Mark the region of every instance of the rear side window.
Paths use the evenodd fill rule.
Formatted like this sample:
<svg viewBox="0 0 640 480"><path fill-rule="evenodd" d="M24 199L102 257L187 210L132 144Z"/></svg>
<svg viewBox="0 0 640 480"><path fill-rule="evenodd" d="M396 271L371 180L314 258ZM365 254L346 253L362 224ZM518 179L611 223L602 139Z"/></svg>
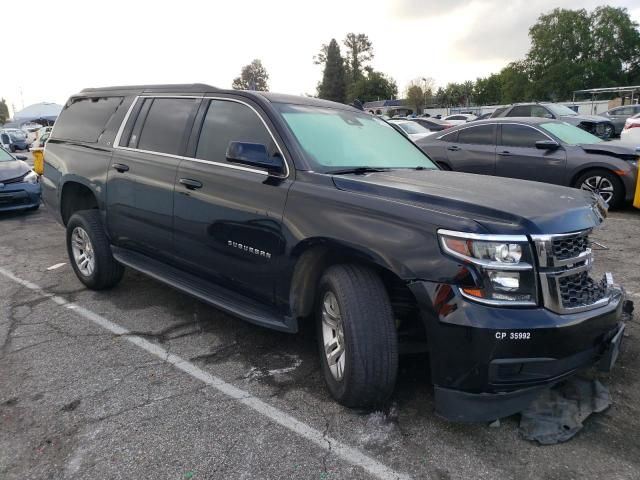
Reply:
<svg viewBox="0 0 640 480"><path fill-rule="evenodd" d="M445 135L440 138L441 141L450 142L457 142L458 138L458 134L459 132L457 129L456 131L449 133Z"/></svg>
<svg viewBox="0 0 640 480"><path fill-rule="evenodd" d="M201 131L196 152L196 158L219 162L226 162L226 153L229 143L235 141L262 144L266 146L268 152L274 152L275 145L268 131L256 113L246 105L231 101L211 100Z"/></svg>
<svg viewBox="0 0 640 480"><path fill-rule="evenodd" d="M507 146L535 148L535 141L548 140L548 137L531 127L525 125L505 124L502 127L502 138L501 145Z"/></svg>
<svg viewBox="0 0 640 480"><path fill-rule="evenodd" d="M176 98L155 98L149 108L145 119L142 111L138 118L139 121L144 121L137 144L138 149L177 155L182 152L185 132L189 119L193 113L196 105L196 99ZM133 141L138 122L136 122L132 136Z"/></svg>
<svg viewBox="0 0 640 480"><path fill-rule="evenodd" d="M467 128L465 129L459 130L458 143L487 145L495 145L494 136L494 125L482 125L480 126Z"/></svg>
<svg viewBox="0 0 640 480"><path fill-rule="evenodd" d="M531 107L530 105L520 105L522 106L517 106L513 107L509 113L505 116L512 117L527 117L532 116Z"/></svg>
<svg viewBox="0 0 640 480"><path fill-rule="evenodd" d="M86 98L74 98L64 108L56 122L55 127L55 137L57 138L91 143L95 143L103 132L108 121L122 102L123 97L112 97Z"/></svg>

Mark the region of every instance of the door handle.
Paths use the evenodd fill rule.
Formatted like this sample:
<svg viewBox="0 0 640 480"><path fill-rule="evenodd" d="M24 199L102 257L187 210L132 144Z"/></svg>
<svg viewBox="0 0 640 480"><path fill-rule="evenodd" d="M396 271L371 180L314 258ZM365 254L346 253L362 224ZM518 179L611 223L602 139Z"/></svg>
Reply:
<svg viewBox="0 0 640 480"><path fill-rule="evenodd" d="M128 171L129 171L129 166L124 164L118 163L114 163L112 166L114 169L121 173Z"/></svg>
<svg viewBox="0 0 640 480"><path fill-rule="evenodd" d="M508 151L501 151L503 152L498 152L498 155L503 156L512 156L512 154Z"/></svg>
<svg viewBox="0 0 640 480"><path fill-rule="evenodd" d="M187 189L192 190L202 188L203 184L200 182L196 180L185 178L180 178L179 183L183 184Z"/></svg>
<svg viewBox="0 0 640 480"><path fill-rule="evenodd" d="M447 147L447 150L452 151L457 151L461 150L461 148L455 145Z"/></svg>

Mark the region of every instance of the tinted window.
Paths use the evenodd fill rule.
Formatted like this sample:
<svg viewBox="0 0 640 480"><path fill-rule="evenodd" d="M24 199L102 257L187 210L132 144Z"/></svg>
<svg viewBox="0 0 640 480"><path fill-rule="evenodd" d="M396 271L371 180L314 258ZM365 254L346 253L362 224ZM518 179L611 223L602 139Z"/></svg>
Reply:
<svg viewBox="0 0 640 480"><path fill-rule="evenodd" d="M553 116L550 111L546 109L546 108L539 105L534 105L530 107L531 111L531 116L535 117L546 118L553 118Z"/></svg>
<svg viewBox="0 0 640 480"><path fill-rule="evenodd" d="M267 149L272 154L275 150L275 145L268 131L256 113L246 105L231 101L211 100L202 128L196 152L196 158L220 162L226 161L226 153L228 145L231 141L254 143L266 145Z"/></svg>
<svg viewBox="0 0 640 480"><path fill-rule="evenodd" d="M97 141L104 129L108 121L121 103L123 98L121 97L103 97L101 98L76 98L71 100L64 108L56 122L55 129L55 137L58 138L92 143Z"/></svg>
<svg viewBox="0 0 640 480"><path fill-rule="evenodd" d="M196 99L162 98L156 98L151 105L141 130L137 148L144 150L171 154L175 155L181 153L184 135L188 120L196 104Z"/></svg>
<svg viewBox="0 0 640 480"><path fill-rule="evenodd" d="M459 130L458 142L461 143L474 144L493 145L494 143L493 125L482 125L480 126Z"/></svg>
<svg viewBox="0 0 640 480"><path fill-rule="evenodd" d="M548 138L540 132L528 126L524 125L504 124L502 127L502 139L501 144L505 146L524 147L528 147L535 148L535 142L541 140L548 140Z"/></svg>
<svg viewBox="0 0 640 480"><path fill-rule="evenodd" d="M513 107L509 113L505 116L512 117L527 117L531 116L531 106L529 105L520 105L522 106L517 106Z"/></svg>
<svg viewBox="0 0 640 480"><path fill-rule="evenodd" d="M441 141L450 142L457 142L458 136L458 131L453 131L455 132L449 133L440 138Z"/></svg>

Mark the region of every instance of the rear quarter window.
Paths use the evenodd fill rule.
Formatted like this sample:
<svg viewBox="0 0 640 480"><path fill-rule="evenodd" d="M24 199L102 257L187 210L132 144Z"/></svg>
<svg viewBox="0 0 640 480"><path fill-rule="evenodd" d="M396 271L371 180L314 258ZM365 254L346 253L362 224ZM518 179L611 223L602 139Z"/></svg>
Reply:
<svg viewBox="0 0 640 480"><path fill-rule="evenodd" d="M95 143L105 129L107 123L122 102L124 97L100 97L96 98L84 97L71 99L64 108L56 122L54 132L54 138L91 143Z"/></svg>

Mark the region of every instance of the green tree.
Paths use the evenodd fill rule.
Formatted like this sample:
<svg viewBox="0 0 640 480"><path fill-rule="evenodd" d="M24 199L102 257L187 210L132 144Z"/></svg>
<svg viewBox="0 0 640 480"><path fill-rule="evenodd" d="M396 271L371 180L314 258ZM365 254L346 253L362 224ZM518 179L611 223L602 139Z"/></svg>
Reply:
<svg viewBox="0 0 640 480"><path fill-rule="evenodd" d="M367 67L364 75L354 84L349 89L349 100L353 100L357 99L364 102L393 98L397 96L398 90L396 82L382 73Z"/></svg>
<svg viewBox="0 0 640 480"><path fill-rule="evenodd" d="M606 86L613 86L623 84L630 84L637 71L640 70L640 33L638 29L638 24L632 21L626 9L607 6L596 7L589 17L592 43L590 52L587 77L591 85Z"/></svg>
<svg viewBox="0 0 640 480"><path fill-rule="evenodd" d="M4 98L3 97L0 101L0 125L6 123L9 118L9 112L8 107Z"/></svg>
<svg viewBox="0 0 640 480"><path fill-rule="evenodd" d="M509 63L500 73L501 96L501 103L511 103L532 100L532 83L529 78L528 65L523 61Z"/></svg>
<svg viewBox="0 0 640 480"><path fill-rule="evenodd" d="M474 100L477 105L489 105L501 103L501 78L500 74L492 74L485 78L478 78L475 83L474 88Z"/></svg>
<svg viewBox="0 0 640 480"><path fill-rule="evenodd" d="M336 40L333 38L327 47L323 60L324 65L323 78L321 82L318 86L318 96L321 98L344 103L346 98L346 83L344 62L340 52L340 48Z"/></svg>
<svg viewBox="0 0 640 480"><path fill-rule="evenodd" d="M413 108L415 113L422 112L424 106L425 96L423 89L418 85L414 84L409 86L406 93L405 104L410 107Z"/></svg>
<svg viewBox="0 0 640 480"><path fill-rule="evenodd" d="M255 59L250 64L243 67L240 76L235 78L232 84L232 88L238 90L248 90L269 91L268 84L269 75L259 59Z"/></svg>
<svg viewBox="0 0 640 480"><path fill-rule="evenodd" d="M373 46L367 35L363 34L348 33L343 42L346 48L346 56L345 65L347 73L348 82L353 85L365 76L365 68L366 64L373 59Z"/></svg>

